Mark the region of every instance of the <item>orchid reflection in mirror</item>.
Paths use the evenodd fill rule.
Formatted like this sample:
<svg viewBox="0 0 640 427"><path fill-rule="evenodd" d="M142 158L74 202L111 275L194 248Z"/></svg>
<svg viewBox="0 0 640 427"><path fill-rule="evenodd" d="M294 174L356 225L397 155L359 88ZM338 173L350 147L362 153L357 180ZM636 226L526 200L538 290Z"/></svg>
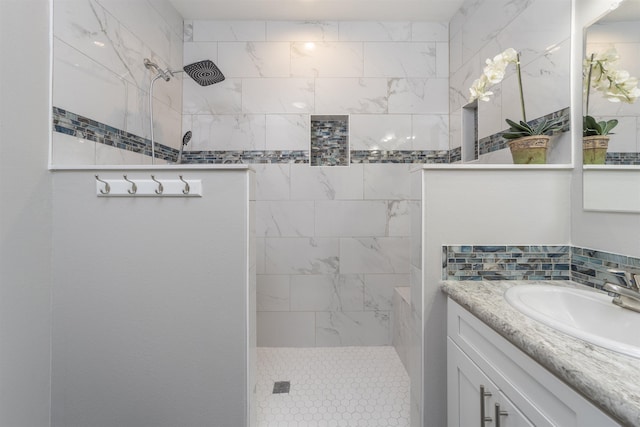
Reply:
<svg viewBox="0 0 640 427"><path fill-rule="evenodd" d="M609 138L612 129L616 127L618 123L617 119L599 122L592 116L586 115L583 119L583 164L605 164L606 160L606 153L608 148Z"/></svg>
<svg viewBox="0 0 640 427"><path fill-rule="evenodd" d="M617 119L597 121L593 116L589 115L589 101L591 89L594 89L602 94L604 98L611 102L617 103L621 102L632 104L640 97L640 90L638 86L638 79L630 76L629 72L617 68L620 57L615 48L610 48L602 53L592 53L584 62L583 70L585 101L585 115L583 119L583 164L605 164L610 132L618 123Z"/></svg>

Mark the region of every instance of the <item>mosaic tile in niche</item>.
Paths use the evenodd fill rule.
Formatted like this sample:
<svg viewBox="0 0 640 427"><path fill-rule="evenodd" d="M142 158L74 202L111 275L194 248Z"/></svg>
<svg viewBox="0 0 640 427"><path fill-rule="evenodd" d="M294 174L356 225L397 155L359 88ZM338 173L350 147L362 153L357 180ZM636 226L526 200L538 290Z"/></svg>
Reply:
<svg viewBox="0 0 640 427"><path fill-rule="evenodd" d="M310 162L311 166L348 166L350 162L349 159L349 120L347 115L311 115L310 158Z"/></svg>

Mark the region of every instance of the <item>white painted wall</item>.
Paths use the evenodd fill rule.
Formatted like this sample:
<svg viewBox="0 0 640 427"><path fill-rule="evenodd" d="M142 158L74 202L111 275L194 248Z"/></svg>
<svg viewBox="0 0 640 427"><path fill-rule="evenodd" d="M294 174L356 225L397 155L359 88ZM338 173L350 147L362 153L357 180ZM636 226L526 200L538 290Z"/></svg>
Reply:
<svg viewBox="0 0 640 427"><path fill-rule="evenodd" d="M636 213L593 212L583 210L583 190L581 136L581 129L576 128L573 133L576 144L576 154L572 190L572 241L573 245L632 256L640 258L640 216ZM575 13L574 32L572 40L572 58L574 69L581 69L583 54L583 28L590 24L607 11L611 4L609 0L581 0L575 4ZM572 83L572 105L582 105L582 82L579 73L572 73L575 77ZM582 117L582 111L578 108L574 108L572 112L573 123L581 123ZM590 174L597 171L589 171Z"/></svg>
<svg viewBox="0 0 640 427"><path fill-rule="evenodd" d="M50 301L51 234L51 179L47 170L49 123L49 60L48 56L49 16L48 0L2 0L0 4L0 50L2 57L0 64L0 425L15 427L49 427L50 397L50 332L51 324ZM30 24L25 32L25 22Z"/></svg>
<svg viewBox="0 0 640 427"><path fill-rule="evenodd" d="M256 320L247 311L255 306L255 281L250 280L250 272L255 271L250 240L250 171L246 169L231 170L56 171L53 182L53 270L52 425L58 427L98 425L103 426L172 427L179 426L245 426L250 415L247 411L253 379L247 376L256 372L248 355L255 354L255 337L248 328ZM125 172L131 180L146 178L153 172L158 180L175 179L182 173L186 179L202 179L203 198L109 198L96 196L95 172L105 179L121 177Z"/></svg>
<svg viewBox="0 0 640 427"><path fill-rule="evenodd" d="M423 201L421 214L422 222L422 298L424 378L424 426L446 426L446 351L446 298L439 290L439 283L442 278L442 246L460 244L512 245L523 244L553 244L568 245L571 241L571 170L487 169L449 167L438 169L425 169L414 173L421 175Z"/></svg>

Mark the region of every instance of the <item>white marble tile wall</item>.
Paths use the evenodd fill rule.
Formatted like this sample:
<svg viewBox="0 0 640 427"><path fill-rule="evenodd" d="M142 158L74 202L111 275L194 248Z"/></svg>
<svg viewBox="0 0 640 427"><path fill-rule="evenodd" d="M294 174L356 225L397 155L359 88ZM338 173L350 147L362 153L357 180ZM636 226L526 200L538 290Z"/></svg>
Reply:
<svg viewBox="0 0 640 427"><path fill-rule="evenodd" d="M256 229L258 240L258 309L261 322L258 335L259 346L276 346L387 345L391 343L391 316L394 286L409 285L410 217L411 206L418 204L410 196L409 183L409 166L400 164L354 165L347 167L311 167L306 164L255 164L257 186ZM375 183L385 180L392 181L375 192Z"/></svg>
<svg viewBox="0 0 640 427"><path fill-rule="evenodd" d="M565 108L570 105L570 62L571 0L536 0L522 1L500 0L468 0L450 22L449 57L450 75L449 102L449 112L452 118L458 117L462 107L468 103L469 87L482 73L484 61L511 47L521 52L523 87L528 120ZM515 67L511 65L503 82L490 89L495 93L489 102L479 102L478 113L478 128L480 139L506 129L505 118L521 120L521 112L517 81L515 75ZM462 143L462 130L456 121L450 128L450 148L460 147ZM511 162L510 156L488 156L480 161L502 162ZM569 162L570 158L561 158L559 162ZM555 13L549 14L551 8Z"/></svg>
<svg viewBox="0 0 640 427"><path fill-rule="evenodd" d="M309 114L349 114L351 150L448 150L448 24L435 22L343 22L185 21L185 62L212 58L227 78L224 83L203 88L184 82L183 124L195 133L188 150L309 150ZM258 339L260 346L303 346L378 345L391 343L390 323L394 286L409 286L410 212L414 203L410 193L409 164L352 164L347 167L311 167L307 164L255 164L257 201Z"/></svg>
<svg viewBox="0 0 640 427"><path fill-rule="evenodd" d="M193 129L194 137L190 150L209 150L232 149L215 143L219 129L194 126L202 121L194 116L229 115L233 116L250 115L266 118L266 132L259 136L264 141L254 141L255 149L278 150L307 150L309 142L308 114L352 114L353 126L351 133L353 150L435 150L448 148L448 73L449 69L448 24L435 22L391 22L321 21L299 22L275 21L197 21L185 21L184 63L211 58L226 76L226 81L203 89L184 78L183 114L192 116ZM248 149L238 145L236 150Z"/></svg>
<svg viewBox="0 0 640 427"><path fill-rule="evenodd" d="M181 17L167 0L126 2L118 0L53 0L53 29L54 37L53 62L53 105L145 138L149 138L148 90L153 73L144 67L143 58L149 58L162 68L181 69L183 57L183 30ZM154 87L154 129L157 142L176 148L181 143L182 105L182 79L177 77L168 82L158 81ZM146 159L130 153L113 153L114 148L96 147L93 164L144 164ZM53 160L68 165L88 164L80 161L84 156L75 156L64 147L58 147L59 138L53 138Z"/></svg>

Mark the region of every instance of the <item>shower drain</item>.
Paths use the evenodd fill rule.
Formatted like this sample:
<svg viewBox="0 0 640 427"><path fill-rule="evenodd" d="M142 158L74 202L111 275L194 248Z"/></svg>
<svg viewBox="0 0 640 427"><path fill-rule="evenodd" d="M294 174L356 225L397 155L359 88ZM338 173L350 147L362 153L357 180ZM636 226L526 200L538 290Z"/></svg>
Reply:
<svg viewBox="0 0 640 427"><path fill-rule="evenodd" d="M276 381L278 382L274 382L273 393L273 394L288 393L289 393L290 389L290 381Z"/></svg>

